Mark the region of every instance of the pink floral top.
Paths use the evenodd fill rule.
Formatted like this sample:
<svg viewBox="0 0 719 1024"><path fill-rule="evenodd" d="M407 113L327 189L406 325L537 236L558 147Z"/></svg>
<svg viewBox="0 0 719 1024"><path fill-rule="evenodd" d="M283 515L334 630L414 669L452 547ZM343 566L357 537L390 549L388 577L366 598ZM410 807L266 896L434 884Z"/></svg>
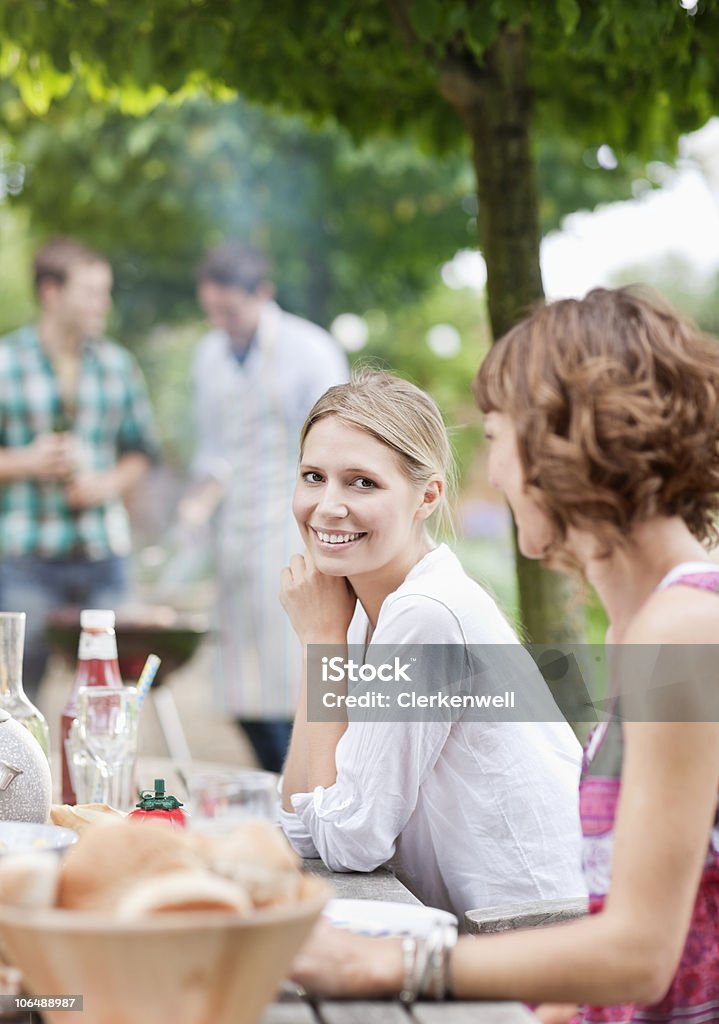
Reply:
<svg viewBox="0 0 719 1024"><path fill-rule="evenodd" d="M660 1002L651 1006L632 1004L598 1007L586 1006L574 1022L642 1022L648 1024L705 1024L719 1021L719 805L717 812L688 934L681 960L669 990ZM583 866L590 897L590 914L601 910L609 888L614 823L620 790L623 740L621 723L613 718L598 725L587 743L580 789L580 812L583 836ZM719 569L708 568L681 574L675 570L665 585L679 584L719 593Z"/></svg>

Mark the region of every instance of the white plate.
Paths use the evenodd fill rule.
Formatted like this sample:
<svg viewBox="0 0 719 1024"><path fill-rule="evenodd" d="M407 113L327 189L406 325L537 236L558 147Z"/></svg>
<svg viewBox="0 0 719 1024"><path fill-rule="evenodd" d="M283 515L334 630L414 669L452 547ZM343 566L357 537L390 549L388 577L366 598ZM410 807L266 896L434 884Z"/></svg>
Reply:
<svg viewBox="0 0 719 1024"><path fill-rule="evenodd" d="M51 850L59 852L77 841L78 835L72 830L53 825L47 825L34 823L11 821L0 821L0 856L11 853L27 853L42 850Z"/></svg>
<svg viewBox="0 0 719 1024"><path fill-rule="evenodd" d="M329 900L323 911L323 917L336 926L345 928L357 934L376 936L384 936L389 935L423 937L427 936L436 924L457 927L457 918L449 912L418 904L408 904L375 900L345 899Z"/></svg>

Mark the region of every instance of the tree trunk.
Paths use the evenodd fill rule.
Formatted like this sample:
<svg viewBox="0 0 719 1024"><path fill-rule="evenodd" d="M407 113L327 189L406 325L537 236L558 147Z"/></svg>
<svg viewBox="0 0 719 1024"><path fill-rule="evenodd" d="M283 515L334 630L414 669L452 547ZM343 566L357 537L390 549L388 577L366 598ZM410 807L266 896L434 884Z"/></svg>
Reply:
<svg viewBox="0 0 719 1024"><path fill-rule="evenodd" d="M526 37L522 30L504 30L484 57L482 68L467 51L448 57L441 67L440 88L446 99L454 106L468 129L472 142L479 203L479 240L487 266L487 291L490 321L494 338L498 339L544 296L539 263L540 235L537 192L531 146L532 99L526 76ZM581 630L570 608L571 585L564 578L523 557L517 549L515 529L515 549L522 621L529 641L537 643L564 642L581 639Z"/></svg>

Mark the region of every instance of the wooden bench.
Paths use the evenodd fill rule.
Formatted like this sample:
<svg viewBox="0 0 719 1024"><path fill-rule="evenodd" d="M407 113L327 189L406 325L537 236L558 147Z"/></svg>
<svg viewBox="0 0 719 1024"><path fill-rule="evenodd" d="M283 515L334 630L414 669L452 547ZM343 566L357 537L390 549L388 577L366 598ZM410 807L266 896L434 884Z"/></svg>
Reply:
<svg viewBox="0 0 719 1024"><path fill-rule="evenodd" d="M530 928L561 923L585 916L588 908L587 899L583 897L554 900L547 900L529 903L501 905L465 912L465 928L468 933L484 934L524 928Z"/></svg>

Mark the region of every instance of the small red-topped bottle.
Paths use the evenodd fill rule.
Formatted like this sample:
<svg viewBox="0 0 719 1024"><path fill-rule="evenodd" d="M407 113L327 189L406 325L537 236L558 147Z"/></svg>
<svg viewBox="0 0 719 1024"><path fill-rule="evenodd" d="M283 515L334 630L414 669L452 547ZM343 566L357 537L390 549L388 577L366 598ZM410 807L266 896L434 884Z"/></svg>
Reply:
<svg viewBox="0 0 719 1024"><path fill-rule="evenodd" d="M100 686L119 687L123 685L119 667L115 626L115 614L113 610L97 609L86 609L81 612L81 630L78 653L78 665L73 689L63 710L61 720L62 796L63 803L75 805L76 799L68 766L66 740L73 722L77 715L77 699L80 688L87 686Z"/></svg>

